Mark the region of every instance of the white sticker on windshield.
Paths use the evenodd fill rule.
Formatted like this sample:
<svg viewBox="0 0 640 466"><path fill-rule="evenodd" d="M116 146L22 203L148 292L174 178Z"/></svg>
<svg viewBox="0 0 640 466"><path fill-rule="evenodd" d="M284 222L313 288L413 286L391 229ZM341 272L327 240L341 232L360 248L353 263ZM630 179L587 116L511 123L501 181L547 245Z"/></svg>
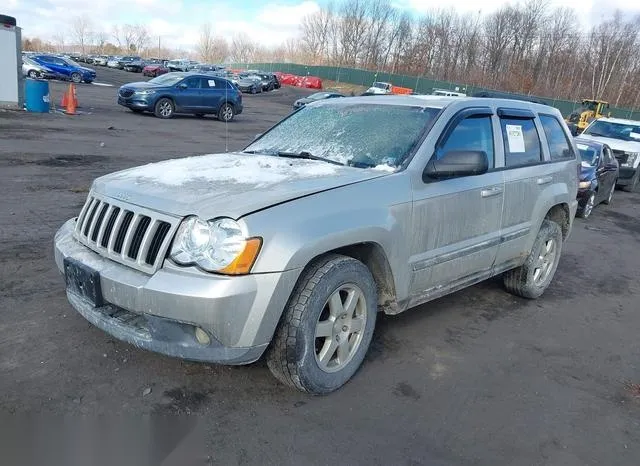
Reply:
<svg viewBox="0 0 640 466"><path fill-rule="evenodd" d="M208 80L208 84L211 88L216 86L215 80Z"/></svg>
<svg viewBox="0 0 640 466"><path fill-rule="evenodd" d="M581 143L577 144L577 148L580 150L588 150L589 148L589 146L584 144L579 144Z"/></svg>
<svg viewBox="0 0 640 466"><path fill-rule="evenodd" d="M640 133L632 132L628 135L632 138L636 139L640 139Z"/></svg>
<svg viewBox="0 0 640 466"><path fill-rule="evenodd" d="M526 151L525 146L523 133L521 125L506 125L506 129L508 140L508 144L510 153L522 153Z"/></svg>

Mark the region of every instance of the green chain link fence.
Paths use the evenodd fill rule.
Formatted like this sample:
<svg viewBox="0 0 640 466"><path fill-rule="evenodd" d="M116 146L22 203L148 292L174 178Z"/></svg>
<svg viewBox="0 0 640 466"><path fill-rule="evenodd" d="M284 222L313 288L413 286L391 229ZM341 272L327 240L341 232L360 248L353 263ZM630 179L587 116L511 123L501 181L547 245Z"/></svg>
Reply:
<svg viewBox="0 0 640 466"><path fill-rule="evenodd" d="M262 63L240 64L235 63L228 66L243 69L258 69L271 72L278 71L303 76L315 76L323 79L368 87L375 81L390 82L397 86L411 88L418 93L429 94L436 88L463 92L469 95L490 89L458 83L436 80L418 76L401 75L384 72L377 72L359 69L325 66L317 66L288 63ZM580 106L580 102L535 96L549 105L559 109L563 115L567 116L574 110ZM613 117L635 119L640 120L640 110L635 110L611 107L610 112Z"/></svg>

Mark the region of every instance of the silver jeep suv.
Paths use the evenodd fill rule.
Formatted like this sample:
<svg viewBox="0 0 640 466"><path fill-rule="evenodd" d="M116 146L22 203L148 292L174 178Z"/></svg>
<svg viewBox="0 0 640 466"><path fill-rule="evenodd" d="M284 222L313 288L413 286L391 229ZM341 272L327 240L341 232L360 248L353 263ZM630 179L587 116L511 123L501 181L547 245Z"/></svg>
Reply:
<svg viewBox="0 0 640 466"><path fill-rule="evenodd" d="M506 290L526 298L538 298L551 283L575 215L578 178L577 150L559 112L552 107L510 100L424 96L378 96L326 100L312 103L284 119L240 152L177 159L130 169L96 179L79 216L66 222L55 236L55 260L66 281L67 296L73 307L88 320L115 337L142 348L190 360L234 364L251 363L265 354L269 368L279 380L300 390L318 394L331 392L347 382L361 365L371 341L378 312L395 314L502 273Z"/></svg>

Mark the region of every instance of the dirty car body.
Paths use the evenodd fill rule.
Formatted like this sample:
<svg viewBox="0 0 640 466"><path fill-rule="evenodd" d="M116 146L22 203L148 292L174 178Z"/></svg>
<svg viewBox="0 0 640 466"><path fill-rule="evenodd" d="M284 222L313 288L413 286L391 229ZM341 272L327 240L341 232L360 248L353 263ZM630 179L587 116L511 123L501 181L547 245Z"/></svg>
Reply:
<svg viewBox="0 0 640 466"><path fill-rule="evenodd" d="M200 156L156 163L104 176L94 182L81 213L64 224L55 236L55 260L66 279L68 299L76 310L96 326L139 347L186 359L242 365L257 360L282 330L284 315L311 270L321 270L316 264L363 264L372 276L373 308L392 315L524 264L546 222L553 219L567 238L576 212L577 172L576 150L560 114L550 107L510 100L393 96L388 98L360 97L314 102L283 120L239 153ZM554 118L567 138L563 156L554 160L539 114ZM315 388L301 376L289 384L317 393L333 390L346 381L324 382ZM340 354L320 372L328 380L352 360ZM216 240L226 252L241 243L232 265L212 245ZM526 134L507 141L504 124L521 127ZM507 151L510 142L519 146L513 161ZM355 280L353 288L367 293L368 285ZM531 140L525 128L533 129L540 139ZM352 347L362 340L354 329ZM206 244L206 254L199 251L197 244ZM348 324L333 330L348 332Z"/></svg>

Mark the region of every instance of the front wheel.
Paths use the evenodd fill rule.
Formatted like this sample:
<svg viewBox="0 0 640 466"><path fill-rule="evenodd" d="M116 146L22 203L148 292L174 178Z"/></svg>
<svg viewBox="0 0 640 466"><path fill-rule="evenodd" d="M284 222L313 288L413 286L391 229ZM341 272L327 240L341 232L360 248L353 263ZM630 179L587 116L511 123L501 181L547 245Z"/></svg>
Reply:
<svg viewBox="0 0 640 466"><path fill-rule="evenodd" d="M560 260L563 238L560 226L555 222L545 219L541 226L530 253L523 265L504 274L504 284L507 291L515 295L531 299L536 299L542 295L551 282L555 273Z"/></svg>
<svg viewBox="0 0 640 466"><path fill-rule="evenodd" d="M75 72L71 74L71 78L72 82L77 83L81 83L82 81L82 77L80 73Z"/></svg>
<svg viewBox="0 0 640 466"><path fill-rule="evenodd" d="M604 203L605 204L609 205L612 201L613 196L615 191L616 183L615 181L612 185L608 195L607 199L603 201Z"/></svg>
<svg viewBox="0 0 640 466"><path fill-rule="evenodd" d="M591 192L588 198L584 207L578 211L578 216L584 219L588 218L592 212L595 205L596 194L595 192Z"/></svg>
<svg viewBox="0 0 640 466"><path fill-rule="evenodd" d="M627 192L634 192L639 183L640 175L640 168L638 168L632 179L632 181L627 185L622 186L622 190L626 191Z"/></svg>
<svg viewBox="0 0 640 466"><path fill-rule="evenodd" d="M174 113L175 108L173 102L168 98L160 98L156 104L154 109L154 113L156 117L164 119L168 119L172 117Z"/></svg>
<svg viewBox="0 0 640 466"><path fill-rule="evenodd" d="M375 282L368 268L360 261L341 255L328 255L309 266L303 273L290 298L267 355L267 365L275 377L285 384L312 394L325 394L335 391L351 379L362 363L372 338L377 314L377 296Z"/></svg>
<svg viewBox="0 0 640 466"><path fill-rule="evenodd" d="M233 108L230 104L226 103L224 104L223 104L218 113L218 119L225 122L229 122L233 120L234 116L234 112Z"/></svg>

